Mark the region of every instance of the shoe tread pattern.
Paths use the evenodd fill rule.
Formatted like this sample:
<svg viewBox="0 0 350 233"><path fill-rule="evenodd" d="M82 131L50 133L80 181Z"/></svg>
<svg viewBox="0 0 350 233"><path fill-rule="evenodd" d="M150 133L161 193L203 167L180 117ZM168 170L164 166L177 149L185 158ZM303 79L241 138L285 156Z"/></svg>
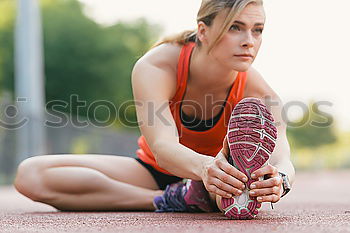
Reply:
<svg viewBox="0 0 350 233"><path fill-rule="evenodd" d="M243 205L238 203L236 198L222 198L222 206L227 217L234 219L253 219L257 214L262 205L256 199L249 196L250 184L258 179L251 179L251 173L262 167L269 160L270 156L274 149L277 137L277 130L275 126L273 117L261 100L254 98L246 98L239 102L234 109L231 115L227 132L230 155L229 162L242 172L246 174L248 178L248 182L245 184L247 188L242 195L246 195L245 203Z"/></svg>

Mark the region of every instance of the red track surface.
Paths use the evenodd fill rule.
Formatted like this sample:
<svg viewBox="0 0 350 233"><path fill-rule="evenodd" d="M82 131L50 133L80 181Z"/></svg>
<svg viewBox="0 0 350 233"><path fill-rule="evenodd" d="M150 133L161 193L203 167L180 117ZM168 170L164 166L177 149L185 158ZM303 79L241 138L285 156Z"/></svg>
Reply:
<svg viewBox="0 0 350 233"><path fill-rule="evenodd" d="M273 211L268 203L264 204L262 209L255 220L229 220L220 213L204 214L161 213L139 212L57 212L54 208L44 204L34 202L18 193L11 187L0 187L0 232L22 233L40 232L48 232L52 233L59 232L149 232L156 233L164 232L168 233L197 232L219 233L230 232L281 232L285 233L290 232L296 233L303 232L307 233L320 232L350 232L350 171L342 171L338 172L323 172L297 173L297 179L293 189L284 199L274 205Z"/></svg>

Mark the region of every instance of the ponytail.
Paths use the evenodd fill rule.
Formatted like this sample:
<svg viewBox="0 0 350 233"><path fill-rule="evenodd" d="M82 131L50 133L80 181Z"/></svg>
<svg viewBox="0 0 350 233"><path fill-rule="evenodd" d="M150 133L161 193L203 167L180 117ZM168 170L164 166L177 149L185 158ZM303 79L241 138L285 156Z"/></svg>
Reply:
<svg viewBox="0 0 350 233"><path fill-rule="evenodd" d="M155 43L152 47L153 48L166 43L176 43L180 45L184 45L190 42L197 42L196 34L196 30L188 30L181 33L170 36L164 38L159 42Z"/></svg>

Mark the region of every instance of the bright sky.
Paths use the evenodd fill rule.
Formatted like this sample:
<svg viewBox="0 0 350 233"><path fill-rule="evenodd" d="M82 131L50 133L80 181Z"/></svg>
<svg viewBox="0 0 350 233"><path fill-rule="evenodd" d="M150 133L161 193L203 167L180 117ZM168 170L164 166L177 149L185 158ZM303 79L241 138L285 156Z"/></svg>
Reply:
<svg viewBox="0 0 350 233"><path fill-rule="evenodd" d="M350 16L350 0L265 0L264 4L267 18L264 34L264 40L258 56L253 66L263 75L266 80L280 96L284 102L293 101L301 101L305 103L312 99L319 101L329 101L334 105L330 107L325 106L321 110L333 115L337 120L341 129L350 130L350 75L347 69L350 65L350 34L349 30ZM178 0L174 1L164 0L135 0L131 1L117 0L79 0L85 4L86 13L99 22L108 25L121 20L130 20L140 17L146 17L153 23L163 24L165 30L164 34L171 34L196 27L196 15L202 0ZM289 114L291 119L300 113L300 108L291 108Z"/></svg>

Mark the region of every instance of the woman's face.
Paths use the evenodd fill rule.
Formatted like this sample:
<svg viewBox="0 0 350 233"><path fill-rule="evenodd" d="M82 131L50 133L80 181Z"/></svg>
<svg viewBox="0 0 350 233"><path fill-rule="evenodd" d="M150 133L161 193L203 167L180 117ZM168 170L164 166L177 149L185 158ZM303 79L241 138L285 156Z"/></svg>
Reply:
<svg viewBox="0 0 350 233"><path fill-rule="evenodd" d="M231 69L242 72L247 71L255 59L261 45L262 39L262 33L265 21L265 15L263 6L254 4L249 4L234 21L229 29L211 51L209 55L218 62L229 69ZM216 16L212 25L208 29L207 39L209 45L214 41L220 30L228 11L223 11Z"/></svg>

